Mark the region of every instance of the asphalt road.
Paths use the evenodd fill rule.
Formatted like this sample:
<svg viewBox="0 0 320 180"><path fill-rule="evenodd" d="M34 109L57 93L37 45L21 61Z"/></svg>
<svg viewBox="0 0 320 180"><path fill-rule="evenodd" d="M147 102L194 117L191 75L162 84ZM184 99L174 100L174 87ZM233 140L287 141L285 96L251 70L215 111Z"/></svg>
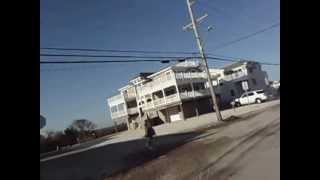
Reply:
<svg viewBox="0 0 320 180"><path fill-rule="evenodd" d="M260 179L264 180L273 179L279 179L280 172L279 165L280 158L279 156L280 142L279 138L280 126L280 106L276 105L267 109L263 112L238 121L236 121L227 126L216 128L210 128L200 135L195 137L190 142L148 162L124 172L120 173L104 178L104 180L145 180L149 179L170 180L191 180L198 179L205 180L209 179L222 180L228 179L253 180Z"/></svg>
<svg viewBox="0 0 320 180"><path fill-rule="evenodd" d="M242 157L236 165L239 169L228 179L233 180L257 180L255 179L264 180L280 180L280 128L275 133L265 139L260 143L256 147L250 151L244 156Z"/></svg>

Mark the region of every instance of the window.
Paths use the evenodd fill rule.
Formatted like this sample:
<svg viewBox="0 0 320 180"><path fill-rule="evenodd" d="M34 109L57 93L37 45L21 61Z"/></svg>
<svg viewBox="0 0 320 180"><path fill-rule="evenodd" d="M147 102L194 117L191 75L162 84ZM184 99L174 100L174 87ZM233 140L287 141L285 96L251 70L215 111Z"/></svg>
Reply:
<svg viewBox="0 0 320 180"><path fill-rule="evenodd" d="M255 79L252 79L252 83L255 85L257 85L257 83Z"/></svg>
<svg viewBox="0 0 320 180"><path fill-rule="evenodd" d="M118 110L120 111L124 111L124 103L122 103L118 105Z"/></svg>
<svg viewBox="0 0 320 180"><path fill-rule="evenodd" d="M200 90L205 89L204 84L205 83L195 83L193 84L194 88L195 92L196 91Z"/></svg>
<svg viewBox="0 0 320 180"><path fill-rule="evenodd" d="M113 113L117 112L117 106L112 106L111 109L112 114Z"/></svg>
<svg viewBox="0 0 320 180"><path fill-rule="evenodd" d="M235 94L234 90L230 90L230 92L231 96L235 96Z"/></svg>
<svg viewBox="0 0 320 180"><path fill-rule="evenodd" d="M264 90L258 90L260 91L256 91L256 93L261 94L265 93L264 92Z"/></svg>
<svg viewBox="0 0 320 180"><path fill-rule="evenodd" d="M166 72L167 81L168 80L172 79L171 78L171 76L170 72Z"/></svg>
<svg viewBox="0 0 320 180"><path fill-rule="evenodd" d="M252 92L248 93L248 96L253 96L254 94L255 93Z"/></svg>
<svg viewBox="0 0 320 180"><path fill-rule="evenodd" d="M221 83L218 85L223 86L223 83Z"/></svg>
<svg viewBox="0 0 320 180"><path fill-rule="evenodd" d="M244 94L240 97L242 98L247 97L247 94Z"/></svg>
<svg viewBox="0 0 320 180"><path fill-rule="evenodd" d="M176 91L176 88L175 87L171 87L166 89L165 90L165 95L168 96L178 93Z"/></svg>

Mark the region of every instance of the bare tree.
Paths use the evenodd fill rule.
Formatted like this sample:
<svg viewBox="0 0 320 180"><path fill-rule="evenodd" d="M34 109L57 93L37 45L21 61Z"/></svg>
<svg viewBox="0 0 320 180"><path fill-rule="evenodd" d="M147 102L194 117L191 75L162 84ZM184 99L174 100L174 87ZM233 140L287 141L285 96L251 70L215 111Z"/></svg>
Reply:
<svg viewBox="0 0 320 180"><path fill-rule="evenodd" d="M77 130L78 132L82 132L91 131L95 129L96 127L96 125L92 122L86 119L77 119L79 120L74 120L70 127L71 128Z"/></svg>

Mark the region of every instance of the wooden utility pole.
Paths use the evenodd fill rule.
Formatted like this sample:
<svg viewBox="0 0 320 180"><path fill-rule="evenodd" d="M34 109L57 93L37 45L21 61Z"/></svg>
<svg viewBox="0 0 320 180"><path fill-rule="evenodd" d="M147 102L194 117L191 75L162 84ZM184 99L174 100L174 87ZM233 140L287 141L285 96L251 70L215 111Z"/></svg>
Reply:
<svg viewBox="0 0 320 180"><path fill-rule="evenodd" d="M197 29L197 24L209 15L206 14L198 19L196 20L194 17L191 5L194 4L194 0L187 0L187 4L189 12L190 17L191 19L191 23L182 28L185 29L192 27L197 43L200 53L205 69L207 76L209 87L213 102L213 109L215 110L218 121L222 121L222 117L218 106L216 96L213 87L211 77L209 70L207 60L204 51L201 39Z"/></svg>

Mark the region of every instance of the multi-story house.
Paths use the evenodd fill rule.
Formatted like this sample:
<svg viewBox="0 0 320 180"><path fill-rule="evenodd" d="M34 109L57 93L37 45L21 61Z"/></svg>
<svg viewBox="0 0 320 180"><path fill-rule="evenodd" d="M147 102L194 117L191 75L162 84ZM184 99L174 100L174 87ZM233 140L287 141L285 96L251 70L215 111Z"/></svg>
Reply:
<svg viewBox="0 0 320 180"><path fill-rule="evenodd" d="M269 90L269 83L268 77L266 72L261 69L261 65L257 62L251 61L238 61L240 62L233 63L225 66L220 69L210 69L210 72L213 77L213 84L215 88L216 95L221 99L220 106L229 105L232 100L242 95L245 91L242 84L246 82L248 86L248 91L253 90L258 90L263 89L267 91Z"/></svg>
<svg viewBox="0 0 320 180"><path fill-rule="evenodd" d="M197 61L186 61L163 69L154 73L141 73L136 77L130 81L128 85L119 89L119 94L111 97L108 100L112 119L120 123L125 122L130 130L133 126L135 124L142 125L147 115L154 124L163 123L167 123L186 119L190 117L195 116L213 111L212 106L212 102L207 83L207 78L200 65ZM239 96L244 92L241 85L241 81L248 81L250 90L259 89L265 89L267 76L265 72L261 70L261 66L258 63L242 61L224 67L221 69L210 69L211 76L220 107L230 104L230 101Z"/></svg>

